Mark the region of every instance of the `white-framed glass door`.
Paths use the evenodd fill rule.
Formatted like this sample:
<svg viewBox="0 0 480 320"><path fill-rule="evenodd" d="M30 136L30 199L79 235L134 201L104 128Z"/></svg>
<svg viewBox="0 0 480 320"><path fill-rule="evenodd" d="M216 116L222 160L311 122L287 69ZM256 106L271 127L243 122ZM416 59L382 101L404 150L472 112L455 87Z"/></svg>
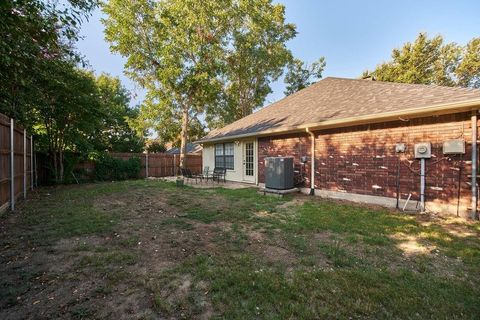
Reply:
<svg viewBox="0 0 480 320"><path fill-rule="evenodd" d="M243 143L243 180L245 181L254 183L255 181L255 157L254 142L252 141L246 141L244 142Z"/></svg>

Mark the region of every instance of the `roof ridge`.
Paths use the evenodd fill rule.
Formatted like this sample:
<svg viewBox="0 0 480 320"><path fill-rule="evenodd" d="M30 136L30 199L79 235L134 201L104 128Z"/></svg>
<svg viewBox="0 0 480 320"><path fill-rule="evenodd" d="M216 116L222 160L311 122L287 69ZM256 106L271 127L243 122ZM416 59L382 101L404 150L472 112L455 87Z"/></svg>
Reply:
<svg viewBox="0 0 480 320"><path fill-rule="evenodd" d="M415 86L422 87L431 87L429 88L435 87L447 89L466 91L479 91L480 93L480 88L463 87L455 86L449 86L434 84L407 83L399 82L388 81L376 80L373 81L364 79L329 76L319 81L319 82L323 80L330 79L342 80L351 81L356 81L374 84L382 84L398 86L407 86L411 87Z"/></svg>

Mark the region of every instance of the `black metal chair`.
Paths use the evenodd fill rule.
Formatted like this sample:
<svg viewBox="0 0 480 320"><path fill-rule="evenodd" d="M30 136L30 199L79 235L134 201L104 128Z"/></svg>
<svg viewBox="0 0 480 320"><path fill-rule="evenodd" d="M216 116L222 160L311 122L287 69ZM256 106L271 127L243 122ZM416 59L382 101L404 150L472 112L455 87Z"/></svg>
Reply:
<svg viewBox="0 0 480 320"><path fill-rule="evenodd" d="M212 180L215 181L216 179L218 184L222 179L224 183L225 181L226 183L226 169L224 168L214 168Z"/></svg>
<svg viewBox="0 0 480 320"><path fill-rule="evenodd" d="M202 182L204 178L205 179L206 179L207 184L210 177L211 178L213 179L213 175L210 172L209 166L205 166L203 171L200 175L201 179Z"/></svg>
<svg viewBox="0 0 480 320"><path fill-rule="evenodd" d="M181 168L181 173L184 178L188 180L189 179L195 179L195 183L197 183L197 180L198 176L193 174L192 173L190 169L186 168Z"/></svg>

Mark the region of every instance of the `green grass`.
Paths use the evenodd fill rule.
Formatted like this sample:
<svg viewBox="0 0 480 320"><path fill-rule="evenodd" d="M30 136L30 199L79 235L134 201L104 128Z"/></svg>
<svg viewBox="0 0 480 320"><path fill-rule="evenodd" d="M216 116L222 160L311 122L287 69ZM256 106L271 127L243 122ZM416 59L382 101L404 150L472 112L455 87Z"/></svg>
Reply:
<svg viewBox="0 0 480 320"><path fill-rule="evenodd" d="M428 219L394 213L390 211L306 197L300 199L267 197L257 193L255 189L212 189L176 188L175 184L161 181L126 181L47 189L18 212L16 223L7 226L11 236L1 240L2 256L15 258L14 249L22 259L4 258L0 271L5 276L0 283L0 306L6 310L23 311L38 278L50 273L49 261L20 264L26 251L22 246L26 244L44 247L42 253L57 257L52 263L72 266L55 275L55 281L43 281L49 285L47 292L67 290L91 283L84 300L71 300L66 307L71 318L98 318L112 313L87 299L109 299L121 307L129 296L146 313L130 314L134 319L148 315L152 318L284 319L478 319L480 315L478 300L480 293L480 256L480 225L456 220Z"/></svg>

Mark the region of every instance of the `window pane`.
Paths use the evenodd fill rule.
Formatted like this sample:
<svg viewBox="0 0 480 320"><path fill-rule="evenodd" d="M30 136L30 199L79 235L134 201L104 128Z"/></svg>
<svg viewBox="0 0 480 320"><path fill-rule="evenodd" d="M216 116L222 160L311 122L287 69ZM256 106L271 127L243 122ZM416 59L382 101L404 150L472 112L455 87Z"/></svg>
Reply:
<svg viewBox="0 0 480 320"><path fill-rule="evenodd" d="M216 144L215 147L215 155L223 155L223 144Z"/></svg>
<svg viewBox="0 0 480 320"><path fill-rule="evenodd" d="M224 168L224 157L222 156L216 156L215 159L215 167L220 168Z"/></svg>
<svg viewBox="0 0 480 320"><path fill-rule="evenodd" d="M234 168L234 157L232 156L225 156L225 167L226 169L230 169L233 170Z"/></svg>
<svg viewBox="0 0 480 320"><path fill-rule="evenodd" d="M226 143L225 146L225 155L233 156L234 154L234 144L232 143Z"/></svg>

